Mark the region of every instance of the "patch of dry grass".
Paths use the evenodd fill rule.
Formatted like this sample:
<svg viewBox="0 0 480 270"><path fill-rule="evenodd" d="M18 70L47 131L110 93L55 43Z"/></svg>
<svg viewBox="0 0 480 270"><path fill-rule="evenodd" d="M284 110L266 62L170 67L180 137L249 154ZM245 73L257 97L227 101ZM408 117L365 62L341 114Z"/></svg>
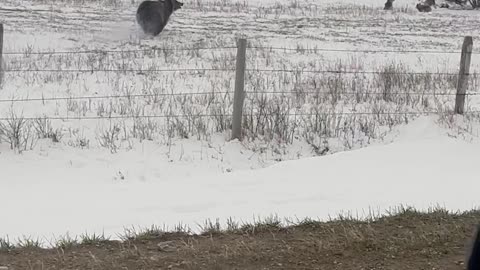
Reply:
<svg viewBox="0 0 480 270"><path fill-rule="evenodd" d="M124 241L103 241L97 245L88 244L62 245L52 249L16 247L14 253L5 249L0 249L0 262L15 269L25 269L32 262L40 262L44 269L52 268L73 269L77 267L92 267L104 269L137 268L200 269L295 269L299 268L322 269L461 269L468 247L468 243L480 216L477 210L473 211L453 213L437 207L424 213L408 207L401 207L393 210L389 215L373 215L369 218L360 220L347 215L326 222L309 219L293 221L272 217L253 224L239 224L230 220L224 229L218 221L207 221L202 227L203 232L199 235L183 232L168 232L156 227L128 232Z"/></svg>

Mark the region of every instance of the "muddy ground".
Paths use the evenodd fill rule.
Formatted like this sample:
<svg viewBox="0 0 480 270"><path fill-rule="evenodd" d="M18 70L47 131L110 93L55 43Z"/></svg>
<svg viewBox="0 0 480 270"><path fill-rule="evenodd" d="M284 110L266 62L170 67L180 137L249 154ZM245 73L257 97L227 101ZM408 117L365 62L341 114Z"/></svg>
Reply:
<svg viewBox="0 0 480 270"><path fill-rule="evenodd" d="M157 233L150 232L122 241L94 241L82 244L68 244L51 249L43 249L36 247L29 247L8 249L4 247L0 252L0 266L7 266L9 270L27 269L31 270L64 269L403 269L465 269L465 260L470 238L480 217L480 212L471 212L459 214L450 214L443 211L435 211L428 214L407 210L399 214L368 222L349 220L334 221L324 223L309 221L285 228L272 223L241 227L237 230L222 231L216 230L214 226L202 235L190 235L182 233Z"/></svg>

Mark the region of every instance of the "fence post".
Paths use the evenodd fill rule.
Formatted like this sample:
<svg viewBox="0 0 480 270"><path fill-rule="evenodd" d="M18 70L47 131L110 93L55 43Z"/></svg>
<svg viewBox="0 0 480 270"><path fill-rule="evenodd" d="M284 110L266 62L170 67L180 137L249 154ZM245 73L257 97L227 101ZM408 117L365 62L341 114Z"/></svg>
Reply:
<svg viewBox="0 0 480 270"><path fill-rule="evenodd" d="M4 30L3 25L4 24L0 23L0 86L2 85L4 73L3 75L3 42Z"/></svg>
<svg viewBox="0 0 480 270"><path fill-rule="evenodd" d="M232 140L235 139L242 140L242 123L243 105L245 96L244 87L245 76L246 60L246 55L247 39L239 39L237 43L236 71L235 84L235 88L233 104L232 134Z"/></svg>
<svg viewBox="0 0 480 270"><path fill-rule="evenodd" d="M464 41L462 48L459 75L457 83L457 89L455 107L455 114L464 114L464 108L466 91L468 86L468 77L470 68L472 49L473 51L473 40L471 36L465 36Z"/></svg>

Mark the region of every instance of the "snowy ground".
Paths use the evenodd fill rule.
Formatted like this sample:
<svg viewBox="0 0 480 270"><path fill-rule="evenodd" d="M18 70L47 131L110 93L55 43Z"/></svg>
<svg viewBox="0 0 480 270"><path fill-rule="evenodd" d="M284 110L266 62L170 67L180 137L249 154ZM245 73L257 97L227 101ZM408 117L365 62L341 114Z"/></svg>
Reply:
<svg viewBox="0 0 480 270"><path fill-rule="evenodd" d="M210 157L199 158L200 154L192 151L184 156L182 161L175 157L171 163L151 158L163 154L162 150L146 145L141 155L125 159L124 155L97 155L95 159L81 151L66 153L58 149L46 147L42 153L29 152L22 155L1 154L2 173L0 205L2 218L1 231L13 240L24 235L39 237L43 242L65 234L76 235L84 233L104 233L115 238L126 228L148 227L153 224L164 225L170 228L181 223L197 231L207 218L219 219L224 225L228 218L247 222L275 215L292 219L308 217L324 219L349 212L361 218L372 214L380 214L401 204L425 209L429 207L441 206L451 210L470 209L478 205L477 188L477 176L480 172L477 166L480 140L450 137L452 130L440 128L431 118L425 117L393 131L394 143L382 146L374 146L327 156L284 162L259 170L241 170L223 174L210 167L230 165L237 168L250 165L245 157L247 153L239 154L239 143L230 143L224 147L238 156L226 157L231 163Z"/></svg>
<svg viewBox="0 0 480 270"><path fill-rule="evenodd" d="M185 1L185 7L173 15L167 29L157 38L144 38L135 26L134 15L138 1L112 1L99 5L92 1L7 1L0 3L0 16L5 26L4 66L8 70L84 70L110 69L116 72L56 72L14 71L5 73L0 92L0 117L3 124L17 123L20 116L37 119L21 127L21 148L14 151L8 138L0 139L0 237L7 235L14 239L22 235L47 237L67 233L102 232L115 235L124 227L163 224L171 227L181 222L194 228L208 218L250 220L257 215L264 217L274 214L284 217L326 217L344 211L380 210L403 203L421 208L441 204L453 209L469 209L476 206L473 177L478 171L473 163L480 147L478 117L425 116L418 119L414 112L450 112L455 97L446 94L455 93L456 77L441 74L389 77L388 72L423 72L458 73L459 49L465 35L479 36L475 11L434 10L431 14L419 14L414 8L415 1L405 1L393 12L382 11L383 3L376 1L288 1ZM233 71L154 72L163 69L232 69L235 65L235 49L203 50L198 48L232 47L239 36L247 37L251 45L266 48L249 49L246 66L253 69L338 70L360 72L356 74L271 73L247 72L246 90L257 93L247 94L245 112L262 116L248 119L245 129L248 139L242 142L229 141L229 117L195 117L199 114L231 114L234 77ZM329 48L337 49L411 51L436 50L456 53L361 53L320 51ZM35 52L101 50L140 50L144 52L42 55ZM480 96L467 96L467 110L480 110ZM468 93L479 93L477 76L472 76ZM480 58L477 53L472 56L472 72L479 72ZM136 98L100 98L112 95L149 95ZM366 115L328 115L333 112L362 112ZM298 51L269 50L268 46L294 48ZM117 116L121 119L68 119ZM179 93L198 93L194 96L165 96ZM169 118L141 118L153 115L173 115ZM288 92L284 95L258 95L269 92ZM362 74L370 71L387 71L381 74ZM152 48L195 49L178 51ZM41 100L8 101L33 98ZM314 157L326 153L333 155Z"/></svg>

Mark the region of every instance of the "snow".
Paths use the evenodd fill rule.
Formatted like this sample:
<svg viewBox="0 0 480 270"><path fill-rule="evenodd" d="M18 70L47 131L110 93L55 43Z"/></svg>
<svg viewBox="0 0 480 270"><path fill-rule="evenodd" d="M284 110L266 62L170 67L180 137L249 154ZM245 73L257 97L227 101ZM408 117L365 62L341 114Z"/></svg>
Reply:
<svg viewBox="0 0 480 270"><path fill-rule="evenodd" d="M345 146L339 138L329 138L328 145L332 154L316 158L311 145L297 135L291 144L257 141L229 141L229 134L212 132L213 126L207 126L207 136L167 140L162 128L151 141L125 137L118 152L113 154L98 144L98 133L112 126L113 120L54 120L51 125L64 136L59 144L46 139L35 142L33 149L18 154L4 141L0 141L0 237L7 236L14 241L23 235L40 238L47 242L62 234L104 233L115 238L126 227L147 227L154 224L171 228L181 222L195 230L207 219L218 219L223 223L229 218L246 222L276 214L281 218L326 218L346 212L365 217L371 210L381 212L404 203L422 209L439 204L453 210L469 210L478 205L476 176L480 173L477 163L480 146L478 121L455 117L451 123L439 116L424 116L400 126L388 127L374 124L375 138L352 138L352 145ZM476 12L435 9L431 14L419 14L413 8L414 0L393 4L399 7L410 7L405 11L384 12L382 1L372 0L321 0L247 0L248 6L234 5L235 1L185 1L186 5L174 15L165 32L158 38L143 38L134 22L135 5L127 0L120 6L95 5L89 2L79 5L51 1L7 0L0 4L0 14L5 25L5 52L25 52L25 55L4 55L4 61L9 68L63 69L116 68L124 64L133 69L234 67L235 50L187 52L129 55L116 54L90 59L88 55L52 56L32 55L28 52L48 51L145 49L158 47L235 46L235 37L244 36L259 46L349 49L416 50L459 51L465 35L478 36ZM117 73L54 74L7 73L0 89L0 99L136 94L229 91L233 88L233 72L206 74L162 73L145 75ZM254 68L329 68L340 62L350 69L376 70L389 63L404 64L410 71L441 72L458 72L459 54L350 53L324 52L319 53L271 52L249 50L247 66ZM82 101L0 102L0 119L12 110L23 113L24 117L99 116L122 108L154 115L165 113L156 102L141 100L98 100ZM268 90L289 91L296 87L294 75L253 75L249 78ZM361 109L373 103L341 104L333 109ZM468 109L480 108L479 96L467 99ZM476 72L480 66L479 54L472 56L471 71ZM455 92L453 85L440 85L436 91ZM206 105L194 99L190 101L200 112ZM188 104L175 103L173 107L180 113ZM277 14L271 11L279 2L284 9ZM439 98L428 102L452 104L451 96L447 102ZM89 142L87 147L79 147L80 140ZM474 84L468 92L479 92ZM162 118L154 124L166 126ZM252 90L254 84L247 82L247 90ZM224 104L227 112L232 104ZM172 98L161 101L174 103Z"/></svg>
<svg viewBox="0 0 480 270"><path fill-rule="evenodd" d="M422 210L439 205L451 210L469 210L478 205L477 191L480 187L477 180L480 170L477 165L480 148L480 140L469 141L449 136L452 130L441 127L432 117L423 117L407 125L399 127L391 136L392 143L380 144L362 149L329 155L282 162L263 169L235 169L244 165L241 156L234 156L229 160L201 161L180 161L162 162L161 154L151 145L125 159L122 155L96 155L94 159L86 152L71 153L48 147L38 152L26 152L21 155L5 154L0 155L2 167L1 195L0 199L1 233L13 239L27 235L45 240L68 233L75 236L84 233L104 233L115 238L126 228L148 227L154 224L171 228L177 224L182 223L197 231L206 219L219 219L224 225L228 217L238 221L250 222L259 218L277 215L281 218L297 218L310 217L324 220L347 211L361 218L373 212L380 213L400 205L410 205ZM207 166L235 166L232 172L219 172ZM225 146L238 154L243 148L234 140ZM187 160L195 155L194 149L185 149Z"/></svg>

